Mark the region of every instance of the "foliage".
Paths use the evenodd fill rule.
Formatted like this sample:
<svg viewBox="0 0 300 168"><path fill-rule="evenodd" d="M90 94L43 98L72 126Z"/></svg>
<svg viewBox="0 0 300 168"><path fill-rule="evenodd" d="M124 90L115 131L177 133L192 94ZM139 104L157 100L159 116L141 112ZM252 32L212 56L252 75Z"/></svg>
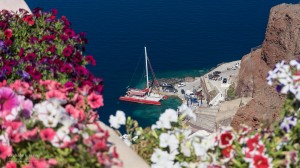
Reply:
<svg viewBox="0 0 300 168"><path fill-rule="evenodd" d="M102 87L103 89L102 79L94 77L85 67L88 63L95 65L94 57L83 55L87 41L84 33L77 34L70 28L71 24L65 16L56 20L57 10L53 9L50 13L44 12L38 8L31 14L23 10L18 13L12 13L4 10L0 12L0 124L1 128L0 139L0 166L12 167L103 167L115 165L122 166L115 147L107 141L109 136L108 132L101 128L98 122L99 117L96 109L103 106Z"/></svg>
<svg viewBox="0 0 300 168"><path fill-rule="evenodd" d="M236 97L235 90L235 85L233 84L231 84L228 89L227 92L227 98L226 96L227 100L231 101L230 100L236 99L234 98Z"/></svg>
<svg viewBox="0 0 300 168"><path fill-rule="evenodd" d="M139 132L133 141L133 147L144 159L150 163L152 167L236 167L267 168L272 167L276 168L287 167L299 167L300 163L300 136L300 86L300 63L294 60L287 64L284 62L278 63L274 69L270 71L267 80L270 85L277 84L277 91L282 94L287 94L287 98L282 109L280 120L273 124L272 128L262 128L258 130L251 130L251 128L245 125L241 125L241 129L237 131L233 130L231 127L223 128L208 136L191 135L191 130L183 124L182 118L187 115L194 116L193 112L185 106L181 106L178 111L184 114L177 117L176 111L169 109L162 114L156 124L151 127L144 130L136 126L130 127L128 139L131 140L131 132ZM149 148L144 143L151 144Z"/></svg>

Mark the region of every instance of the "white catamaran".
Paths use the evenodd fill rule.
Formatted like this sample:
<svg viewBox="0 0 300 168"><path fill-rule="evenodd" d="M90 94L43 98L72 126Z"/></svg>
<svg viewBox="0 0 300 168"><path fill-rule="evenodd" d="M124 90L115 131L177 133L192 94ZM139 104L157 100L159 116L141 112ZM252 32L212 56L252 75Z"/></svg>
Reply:
<svg viewBox="0 0 300 168"><path fill-rule="evenodd" d="M137 103L155 105L161 105L161 103L160 101L165 98L166 98L166 96L156 93L152 93L152 90L153 88L149 86L148 67L148 63L154 79L154 84L158 87L159 87L158 82L156 78L151 65L149 59L147 55L147 51L146 47L144 47L145 53L145 59L146 77L146 88L144 89L139 89L129 88L125 96L121 96L119 99L119 100Z"/></svg>

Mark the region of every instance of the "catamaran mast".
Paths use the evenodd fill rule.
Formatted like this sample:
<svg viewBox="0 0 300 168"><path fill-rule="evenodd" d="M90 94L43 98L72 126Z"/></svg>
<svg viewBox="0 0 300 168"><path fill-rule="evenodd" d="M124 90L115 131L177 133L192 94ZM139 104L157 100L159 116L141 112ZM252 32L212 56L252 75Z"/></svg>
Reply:
<svg viewBox="0 0 300 168"><path fill-rule="evenodd" d="M146 46L144 47L145 51L145 61L146 75L146 82L147 90L149 88L149 84L148 73L148 65L147 60L148 60Z"/></svg>

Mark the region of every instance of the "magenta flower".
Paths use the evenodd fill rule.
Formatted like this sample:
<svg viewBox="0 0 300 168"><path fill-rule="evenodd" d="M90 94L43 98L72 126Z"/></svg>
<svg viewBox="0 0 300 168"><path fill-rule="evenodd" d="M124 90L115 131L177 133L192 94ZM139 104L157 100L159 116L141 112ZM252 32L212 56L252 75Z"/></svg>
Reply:
<svg viewBox="0 0 300 168"><path fill-rule="evenodd" d="M8 47L12 45L12 41L9 39L8 39L4 42L5 46L7 46Z"/></svg>
<svg viewBox="0 0 300 168"><path fill-rule="evenodd" d="M96 62L93 56L89 55L85 57L85 60L89 63L94 66L96 65Z"/></svg>
<svg viewBox="0 0 300 168"><path fill-rule="evenodd" d="M53 45L49 47L46 49L46 52L54 53L56 50L56 49L55 45Z"/></svg>
<svg viewBox="0 0 300 168"><path fill-rule="evenodd" d="M81 66L77 66L75 69L75 70L79 76L80 75L86 76L88 73L89 72L85 67Z"/></svg>
<svg viewBox="0 0 300 168"><path fill-rule="evenodd" d="M75 34L74 30L68 28L68 30L67 28L64 32L67 36L71 38L71 36L72 38Z"/></svg>
<svg viewBox="0 0 300 168"><path fill-rule="evenodd" d="M38 42L38 38L36 37L31 37L30 39L30 43L33 44L37 43Z"/></svg>
<svg viewBox="0 0 300 168"><path fill-rule="evenodd" d="M63 54L64 56L68 57L72 54L73 50L73 47L69 46L68 45L65 49L64 47Z"/></svg>
<svg viewBox="0 0 300 168"><path fill-rule="evenodd" d="M2 87L1 89L0 87L0 112L9 111L11 111L13 108L18 106L19 104L17 96L15 94L12 89L6 87Z"/></svg>

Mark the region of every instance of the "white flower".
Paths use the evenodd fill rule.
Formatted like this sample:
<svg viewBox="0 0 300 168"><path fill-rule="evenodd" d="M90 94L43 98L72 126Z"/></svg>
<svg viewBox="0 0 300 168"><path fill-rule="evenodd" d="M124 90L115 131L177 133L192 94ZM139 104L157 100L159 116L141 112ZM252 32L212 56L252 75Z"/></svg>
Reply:
<svg viewBox="0 0 300 168"><path fill-rule="evenodd" d="M196 121L196 114L189 108L185 105L181 105L179 108L179 112L183 114L182 115L184 118L186 116L194 121Z"/></svg>
<svg viewBox="0 0 300 168"><path fill-rule="evenodd" d="M60 128L62 129L59 129L56 133L54 137L51 141L52 145L56 147L61 147L65 145L65 143L70 141L71 139L67 132L69 132L64 128Z"/></svg>
<svg viewBox="0 0 300 168"><path fill-rule="evenodd" d="M0 135L0 142L5 145L10 146L10 143L9 138L7 132L4 132L4 134Z"/></svg>
<svg viewBox="0 0 300 168"><path fill-rule="evenodd" d="M170 152L172 152L176 150L178 148L179 142L175 135L174 134L170 135L166 133L162 133L160 136L160 147L165 148L169 146Z"/></svg>
<svg viewBox="0 0 300 168"><path fill-rule="evenodd" d="M67 114L64 108L60 106L60 105L56 99L51 99L51 101L45 101L34 106L33 110L35 113L37 119L41 121L44 125L46 127L56 127L58 123L69 126L73 124L76 121L72 121L70 117Z"/></svg>
<svg viewBox="0 0 300 168"><path fill-rule="evenodd" d="M6 115L5 118L7 121L11 121L16 120L19 116L21 108L19 105L18 107L14 107L11 111L10 114Z"/></svg>
<svg viewBox="0 0 300 168"><path fill-rule="evenodd" d="M290 65L296 67L297 70L300 70L300 63L299 62L295 60L291 60L290 63Z"/></svg>
<svg viewBox="0 0 300 168"><path fill-rule="evenodd" d="M206 151L207 151L205 146L204 146L198 142L194 141L193 141L192 145L193 145L196 156L198 156L202 157L206 155Z"/></svg>
<svg viewBox="0 0 300 168"><path fill-rule="evenodd" d="M121 125L125 125L126 121L125 113L123 111L119 111L119 109L116 113L116 116L110 115L109 122L111 127L116 128L114 129L119 129Z"/></svg>
<svg viewBox="0 0 300 168"><path fill-rule="evenodd" d="M153 168L168 168L173 167L174 163L175 156L179 153L175 151L171 153L171 154L165 151L163 151L160 149L156 148L154 151L154 152L151 157L151 161L154 163L150 166Z"/></svg>
<svg viewBox="0 0 300 168"><path fill-rule="evenodd" d="M189 157L191 156L191 149L190 151L191 146L191 142L190 141L186 141L188 142L181 143L181 149L180 147L181 154L182 152L184 156Z"/></svg>

